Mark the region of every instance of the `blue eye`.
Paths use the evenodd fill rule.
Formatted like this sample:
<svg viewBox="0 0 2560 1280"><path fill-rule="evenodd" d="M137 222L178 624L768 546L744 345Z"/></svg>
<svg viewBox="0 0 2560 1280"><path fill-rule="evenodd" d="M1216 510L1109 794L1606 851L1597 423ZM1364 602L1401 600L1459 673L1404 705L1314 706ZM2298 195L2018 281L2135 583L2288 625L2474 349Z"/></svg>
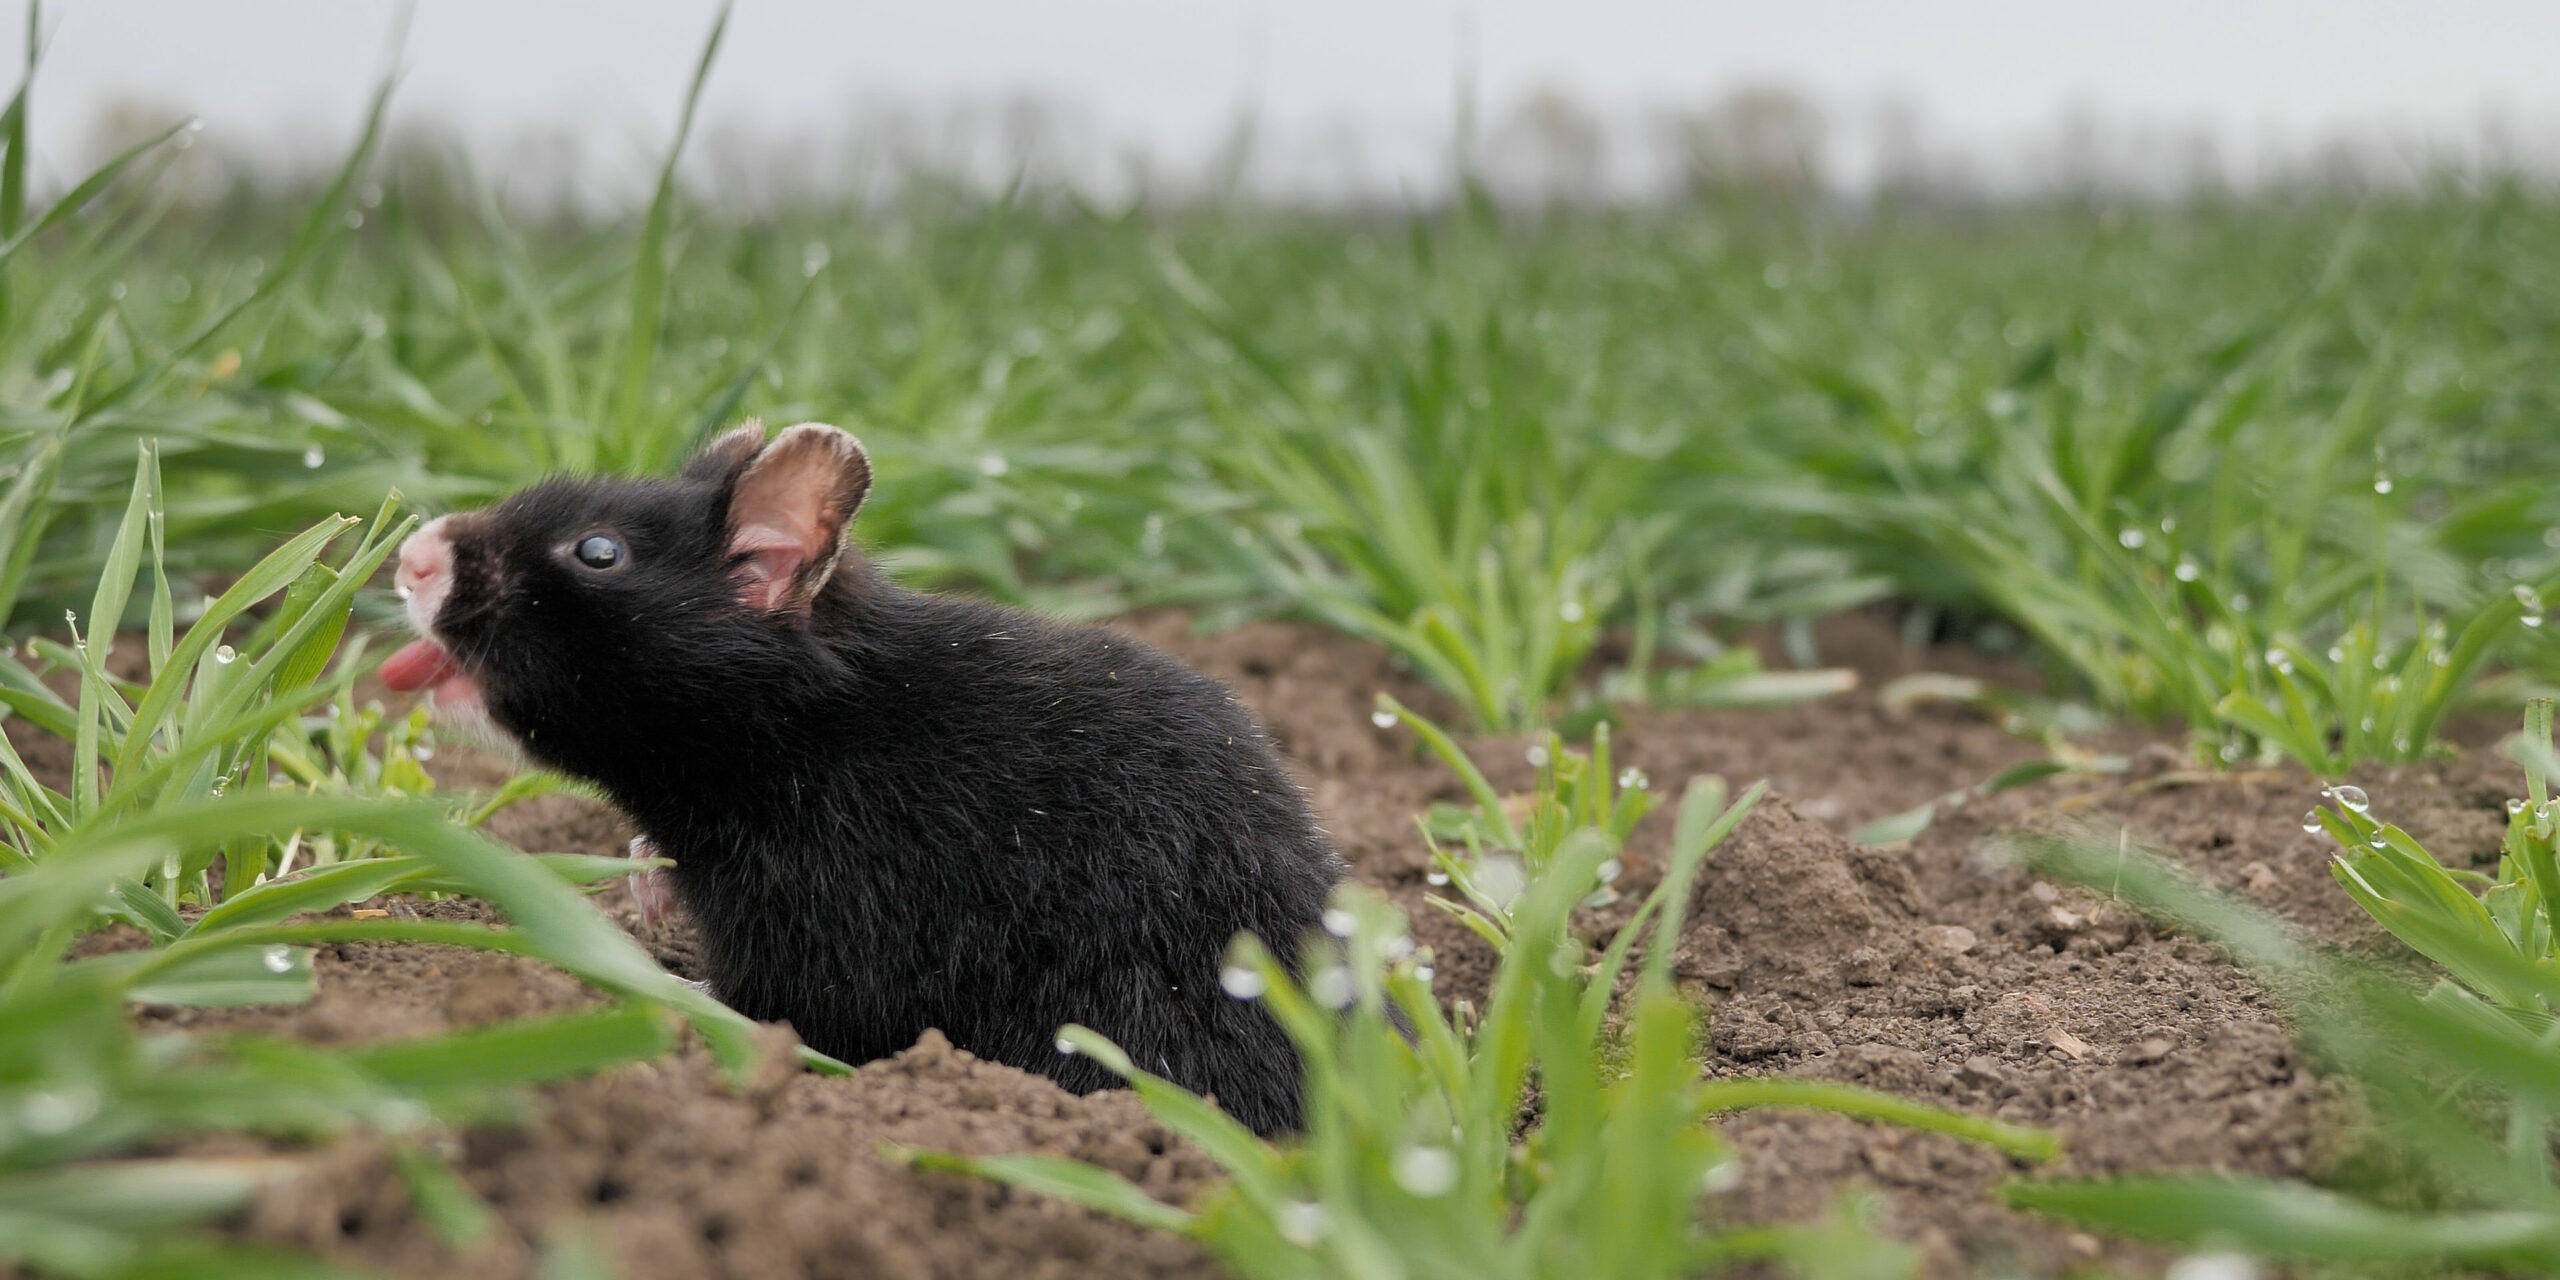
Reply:
<svg viewBox="0 0 2560 1280"><path fill-rule="evenodd" d="M621 542L611 536L599 534L583 538L574 549L574 555L582 564L598 570L613 568L624 559L626 552Z"/></svg>

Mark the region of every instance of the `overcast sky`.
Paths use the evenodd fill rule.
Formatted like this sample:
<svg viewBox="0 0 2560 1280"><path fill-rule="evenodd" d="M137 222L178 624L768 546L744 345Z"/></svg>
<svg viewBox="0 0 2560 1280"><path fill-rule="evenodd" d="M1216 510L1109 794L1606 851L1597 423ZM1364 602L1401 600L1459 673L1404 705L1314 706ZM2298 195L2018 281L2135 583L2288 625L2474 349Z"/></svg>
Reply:
<svg viewBox="0 0 2560 1280"><path fill-rule="evenodd" d="M1488 115L1542 87L1560 89L1609 117L1706 102L1741 85L1783 83L1844 114L1893 100L1917 106L1931 138L1950 147L1995 150L2046 135L2074 109L2117 123L2206 131L2239 156L2297 148L2336 134L2473 146L2494 118L2537 147L2560 131L2560 1L2176 0L2099 4L2046 0L1800 0L1754 3L1654 0L740 0L705 106L707 118L767 134L822 132L857 102L904 102L925 111L1027 91L1072 106L1090 131L1175 162L1205 153L1249 100L1274 133L1359 132L1428 146L1379 149L1386 168L1430 163L1448 136L1461 67L1470 66ZM383 61L396 5L378 0L81 0L47 9L51 41L38 89L37 148L60 171L88 154L98 108L118 100L199 113L211 139L231 151L333 148L352 124ZM707 0L420 0L402 58L401 114L450 122L487 152L531 131L564 129L628 157L661 141L715 5ZM23 23L12 13L2 53L15 60Z"/></svg>

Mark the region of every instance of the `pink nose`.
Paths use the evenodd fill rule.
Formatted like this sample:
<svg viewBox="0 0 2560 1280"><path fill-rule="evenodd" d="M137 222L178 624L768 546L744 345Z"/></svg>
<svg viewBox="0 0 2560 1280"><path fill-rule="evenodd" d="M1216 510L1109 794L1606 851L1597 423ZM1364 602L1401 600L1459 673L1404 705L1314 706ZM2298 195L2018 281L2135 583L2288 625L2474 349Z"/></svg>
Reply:
<svg viewBox="0 0 2560 1280"><path fill-rule="evenodd" d="M450 577L454 550L443 528L444 518L440 518L422 527L405 541L400 550L395 575L395 586L409 593L425 592Z"/></svg>

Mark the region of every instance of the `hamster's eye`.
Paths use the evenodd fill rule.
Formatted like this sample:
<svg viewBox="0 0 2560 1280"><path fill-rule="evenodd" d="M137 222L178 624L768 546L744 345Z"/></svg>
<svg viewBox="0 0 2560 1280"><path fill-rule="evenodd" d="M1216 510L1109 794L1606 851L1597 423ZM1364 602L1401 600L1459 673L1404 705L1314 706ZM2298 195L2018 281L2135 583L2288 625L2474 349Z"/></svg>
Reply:
<svg viewBox="0 0 2560 1280"><path fill-rule="evenodd" d="M626 550L618 539L607 535L598 534L588 536L577 543L573 554L584 565L599 570L613 568L625 558Z"/></svg>

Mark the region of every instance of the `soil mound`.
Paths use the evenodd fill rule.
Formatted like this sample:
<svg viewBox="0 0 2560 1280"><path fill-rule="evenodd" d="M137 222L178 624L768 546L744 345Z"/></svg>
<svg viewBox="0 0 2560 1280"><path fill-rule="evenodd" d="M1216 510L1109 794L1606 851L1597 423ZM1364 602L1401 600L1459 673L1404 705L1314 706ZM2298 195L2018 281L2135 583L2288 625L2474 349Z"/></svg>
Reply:
<svg viewBox="0 0 2560 1280"><path fill-rule="evenodd" d="M242 1227L251 1234L406 1275L531 1276L545 1243L575 1231L605 1245L627 1280L794 1277L899 1280L988 1275L1047 1280L1103 1275L1149 1278L1211 1277L1218 1273L1189 1243L972 1179L906 1172L880 1155L883 1142L976 1154L1035 1151L1092 1161L1179 1202L1212 1185L1214 1168L1149 1120L1133 1095L1119 1091L1078 1099L1041 1078L982 1062L930 1032L916 1047L845 1079L779 1071L733 1092L698 1047L675 1058L549 1089L525 1127L469 1130L444 1154L499 1213L495 1232L472 1249L451 1252L420 1219L386 1154L375 1141L344 1142L317 1154L299 1176L257 1201ZM780 1032L768 1047L787 1051L791 1038Z"/></svg>

